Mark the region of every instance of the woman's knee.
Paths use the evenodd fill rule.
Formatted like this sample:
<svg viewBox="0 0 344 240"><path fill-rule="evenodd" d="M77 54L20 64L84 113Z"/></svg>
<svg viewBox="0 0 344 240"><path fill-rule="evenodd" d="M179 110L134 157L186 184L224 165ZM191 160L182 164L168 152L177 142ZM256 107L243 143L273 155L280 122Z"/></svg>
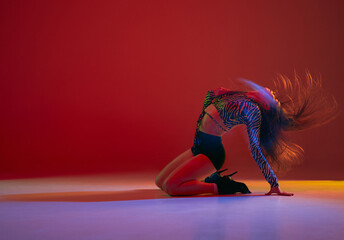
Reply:
<svg viewBox="0 0 344 240"><path fill-rule="evenodd" d="M179 195L178 188L179 184L180 185L175 179L171 178L170 178L165 181L164 182L162 186L162 189L167 193L172 196L174 196Z"/></svg>
<svg viewBox="0 0 344 240"><path fill-rule="evenodd" d="M163 180L160 175L160 173L157 177L156 175L155 182L156 186L157 186L161 189L162 189L163 181Z"/></svg>

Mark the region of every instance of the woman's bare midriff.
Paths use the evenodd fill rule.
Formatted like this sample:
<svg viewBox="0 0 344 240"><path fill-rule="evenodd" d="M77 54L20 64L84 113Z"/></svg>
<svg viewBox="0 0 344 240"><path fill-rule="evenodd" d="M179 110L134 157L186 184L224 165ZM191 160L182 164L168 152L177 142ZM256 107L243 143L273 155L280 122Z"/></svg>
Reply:
<svg viewBox="0 0 344 240"><path fill-rule="evenodd" d="M219 124L225 129L227 129L222 120L217 110L214 105L210 104L205 110L205 112L206 112L212 116L212 118L210 118L206 113L200 123L200 131L204 132L205 133L217 136L220 136L224 134L226 132L218 125ZM216 121L215 123L214 119L213 121L214 118ZM217 125L216 122L219 123Z"/></svg>

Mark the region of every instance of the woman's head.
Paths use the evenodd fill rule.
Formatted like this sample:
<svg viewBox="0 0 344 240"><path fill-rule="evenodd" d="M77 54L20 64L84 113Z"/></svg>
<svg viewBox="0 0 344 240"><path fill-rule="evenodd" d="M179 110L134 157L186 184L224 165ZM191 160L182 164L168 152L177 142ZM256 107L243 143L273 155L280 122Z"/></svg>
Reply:
<svg viewBox="0 0 344 240"><path fill-rule="evenodd" d="M258 103L260 104L260 106L267 110L277 108L280 104L278 100L277 100L274 92L268 88L264 87L261 86L253 82L246 79L240 78L239 80L254 90L246 93L247 96L253 99Z"/></svg>

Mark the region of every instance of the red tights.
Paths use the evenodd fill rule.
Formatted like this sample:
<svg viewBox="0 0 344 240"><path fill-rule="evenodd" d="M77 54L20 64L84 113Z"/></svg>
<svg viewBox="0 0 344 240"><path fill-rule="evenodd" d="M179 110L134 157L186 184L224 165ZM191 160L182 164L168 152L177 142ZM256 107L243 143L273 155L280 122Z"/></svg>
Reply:
<svg viewBox="0 0 344 240"><path fill-rule="evenodd" d="M190 149L180 155L165 167L159 174L156 178L156 182L157 186L170 195L192 195L209 193L218 194L217 186L213 183L207 183L200 181L207 176L216 171L216 170L209 158L202 154L197 155L193 156Z"/></svg>

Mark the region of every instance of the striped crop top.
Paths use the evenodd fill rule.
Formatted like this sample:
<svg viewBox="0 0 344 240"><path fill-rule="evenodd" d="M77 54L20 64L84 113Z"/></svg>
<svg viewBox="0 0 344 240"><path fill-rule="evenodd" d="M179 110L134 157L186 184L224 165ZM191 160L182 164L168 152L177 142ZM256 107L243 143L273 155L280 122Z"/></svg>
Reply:
<svg viewBox="0 0 344 240"><path fill-rule="evenodd" d="M268 183L273 187L279 186L277 178L274 173L268 162L263 154L260 143L259 136L262 116L258 104L254 101L246 96L243 92L232 91L216 96L212 90L207 92L207 94L203 104L203 108L198 120L197 123L196 131L199 131L200 124L205 112L204 110L212 103L218 111L221 119L222 119L225 126L230 130L233 126L241 124L246 125L250 144L250 150L253 158L254 158Z"/></svg>

